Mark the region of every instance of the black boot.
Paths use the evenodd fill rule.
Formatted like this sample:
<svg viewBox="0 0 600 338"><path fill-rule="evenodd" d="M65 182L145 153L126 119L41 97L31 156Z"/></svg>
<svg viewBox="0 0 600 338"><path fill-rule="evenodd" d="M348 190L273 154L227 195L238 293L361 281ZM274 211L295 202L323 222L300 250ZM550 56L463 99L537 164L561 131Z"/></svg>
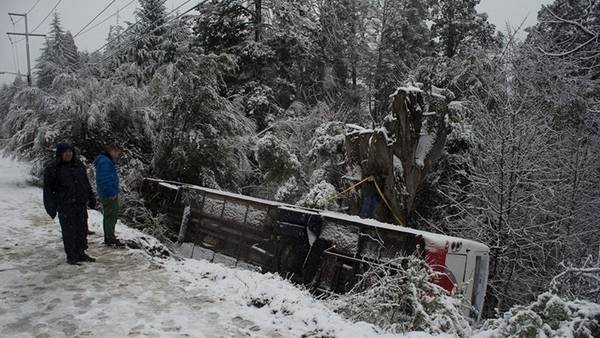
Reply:
<svg viewBox="0 0 600 338"><path fill-rule="evenodd" d="M94 258L89 256L85 253L82 253L80 256L80 261L87 262L94 262L97 260Z"/></svg>
<svg viewBox="0 0 600 338"><path fill-rule="evenodd" d="M67 259L67 264L72 265L81 265L77 260L71 259Z"/></svg>
<svg viewBox="0 0 600 338"><path fill-rule="evenodd" d="M118 239L116 239L109 241L105 241L105 245L115 247L123 247L126 245L123 243Z"/></svg>

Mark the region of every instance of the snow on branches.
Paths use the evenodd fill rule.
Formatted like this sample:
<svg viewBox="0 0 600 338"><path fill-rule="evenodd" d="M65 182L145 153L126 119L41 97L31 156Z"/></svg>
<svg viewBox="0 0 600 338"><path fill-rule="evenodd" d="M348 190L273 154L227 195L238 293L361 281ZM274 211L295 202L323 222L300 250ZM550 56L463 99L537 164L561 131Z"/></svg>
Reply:
<svg viewBox="0 0 600 338"><path fill-rule="evenodd" d="M429 281L436 275L428 265L424 263L422 259L414 256L395 258L381 265L373 265L362 277L361 281L348 293L330 299L330 305L338 312L354 320L372 323L390 332L397 333L412 331L422 331L432 334L446 333L461 337L470 336L471 330L467 319L462 315L464 306L460 297L449 295L440 287Z"/></svg>

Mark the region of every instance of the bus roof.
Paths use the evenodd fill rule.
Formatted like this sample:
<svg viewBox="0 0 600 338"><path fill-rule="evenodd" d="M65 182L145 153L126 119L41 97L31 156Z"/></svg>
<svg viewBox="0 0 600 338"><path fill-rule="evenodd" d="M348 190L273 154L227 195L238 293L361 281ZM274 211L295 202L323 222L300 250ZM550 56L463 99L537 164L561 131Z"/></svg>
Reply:
<svg viewBox="0 0 600 338"><path fill-rule="evenodd" d="M362 218L355 216L332 211L311 209L280 202L273 201L215 189L207 188L195 185L150 178L145 179L154 181L165 187L176 190L182 187L203 191L213 194L236 199L265 204L271 206L291 210L300 210L305 213L318 214L326 218L342 220L346 222L363 224L382 229L412 234L416 236L422 236L428 245L439 247L443 247L449 242L462 242L463 245L461 251L469 250L484 252L489 252L489 247L479 242L467 239L414 229L403 226L381 222L374 219Z"/></svg>
<svg viewBox="0 0 600 338"><path fill-rule="evenodd" d="M373 227L412 234L417 236L419 235L424 238L428 245L441 246L445 246L446 242L462 242L465 249L469 248L474 251L478 251L489 252L489 247L482 243L463 238L445 235L416 229L398 225L381 222L374 219L362 218L356 216L330 211L321 211L320 215L329 218L337 219L349 222L365 224Z"/></svg>

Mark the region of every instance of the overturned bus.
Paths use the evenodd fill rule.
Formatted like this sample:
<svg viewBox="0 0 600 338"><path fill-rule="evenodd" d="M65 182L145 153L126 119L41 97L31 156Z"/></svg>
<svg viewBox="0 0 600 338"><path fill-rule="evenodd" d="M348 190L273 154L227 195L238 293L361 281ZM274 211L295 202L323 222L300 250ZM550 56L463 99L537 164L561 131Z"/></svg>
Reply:
<svg viewBox="0 0 600 338"><path fill-rule="evenodd" d="M450 292L456 287L462 287L465 299L472 305L467 314L475 320L479 319L485 296L488 275L489 247L474 241L432 233L328 211L307 209L287 204L182 183L150 178L146 178L141 188L146 205L152 210L166 214L168 227L177 237L179 243L191 243L193 250L210 260L223 257L234 265L242 264L257 267L264 272L275 272L297 283L304 284L319 292L330 293L344 293L357 283L360 276L370 265L388 261L401 255L415 253L423 257L434 271L443 272L434 282Z"/></svg>

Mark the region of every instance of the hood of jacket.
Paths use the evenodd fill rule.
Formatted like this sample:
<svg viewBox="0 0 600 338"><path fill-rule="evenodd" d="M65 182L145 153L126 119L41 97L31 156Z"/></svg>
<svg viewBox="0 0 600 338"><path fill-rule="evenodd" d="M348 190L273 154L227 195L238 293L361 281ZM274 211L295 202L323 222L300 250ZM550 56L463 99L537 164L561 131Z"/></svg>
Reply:
<svg viewBox="0 0 600 338"><path fill-rule="evenodd" d="M59 161L61 158L63 153L69 149L74 152L74 148L71 144L67 143L58 143L56 147L56 157Z"/></svg>

